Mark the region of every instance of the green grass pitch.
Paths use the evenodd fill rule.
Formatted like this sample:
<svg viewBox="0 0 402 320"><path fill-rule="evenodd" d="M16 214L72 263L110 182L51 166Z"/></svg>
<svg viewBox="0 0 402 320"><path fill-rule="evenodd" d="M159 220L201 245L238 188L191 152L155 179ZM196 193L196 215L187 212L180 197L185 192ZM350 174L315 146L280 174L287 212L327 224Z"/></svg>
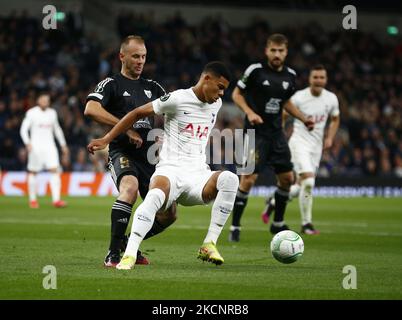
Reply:
<svg viewBox="0 0 402 320"><path fill-rule="evenodd" d="M226 262L219 267L196 260L196 253L204 238L209 223L210 207L179 207L178 220L167 231L142 243L142 249L151 261L150 266L138 266L132 271L120 271L102 268L102 263L109 241L110 208L114 198L68 198L69 208L55 209L51 207L49 198L40 198L41 209L28 209L26 198L0 197L0 250L2 258L0 270L0 299L229 299L402 299L402 199L366 198L342 199L328 199L318 198L314 200L314 218L316 227L322 231L319 236L304 236L305 250L303 257L294 264L284 265L274 260L269 251L269 243L272 237L260 219L260 212L263 206L263 198L250 198L242 223L243 229L240 243L235 244L228 242L229 220L221 236L218 247ZM57 290L44 290L42 283L45 276L42 272L45 265L54 265L57 271ZM355 265L357 273L357 289L345 290L342 286L343 279L348 275L342 272L345 265ZM300 229L297 201L289 203L286 218L287 222L296 232Z"/></svg>

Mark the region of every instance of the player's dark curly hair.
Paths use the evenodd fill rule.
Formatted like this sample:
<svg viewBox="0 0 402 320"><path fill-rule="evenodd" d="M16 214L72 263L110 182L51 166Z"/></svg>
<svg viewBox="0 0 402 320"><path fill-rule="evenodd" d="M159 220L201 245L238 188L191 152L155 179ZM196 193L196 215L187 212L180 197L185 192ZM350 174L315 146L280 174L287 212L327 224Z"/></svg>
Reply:
<svg viewBox="0 0 402 320"><path fill-rule="evenodd" d="M208 72L211 73L216 76L219 77L221 76L230 82L232 77L231 74L231 73L227 67L223 62L219 61L212 61L205 65L204 69L203 70L204 73Z"/></svg>

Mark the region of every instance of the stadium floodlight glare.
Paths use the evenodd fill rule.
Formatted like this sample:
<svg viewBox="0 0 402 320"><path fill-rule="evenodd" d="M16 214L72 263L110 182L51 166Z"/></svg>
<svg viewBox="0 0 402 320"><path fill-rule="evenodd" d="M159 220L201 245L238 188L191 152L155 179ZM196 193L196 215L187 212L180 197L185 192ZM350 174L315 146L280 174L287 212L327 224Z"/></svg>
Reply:
<svg viewBox="0 0 402 320"><path fill-rule="evenodd" d="M395 26L391 26L393 25L387 27L387 33L390 35L397 35L399 33L399 29Z"/></svg>

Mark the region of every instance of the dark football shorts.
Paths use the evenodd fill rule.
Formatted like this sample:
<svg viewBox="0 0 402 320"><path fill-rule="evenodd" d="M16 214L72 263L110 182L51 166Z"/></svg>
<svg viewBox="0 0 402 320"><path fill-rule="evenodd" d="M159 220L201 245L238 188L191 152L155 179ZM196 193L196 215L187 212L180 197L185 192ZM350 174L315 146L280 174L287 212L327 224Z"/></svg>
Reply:
<svg viewBox="0 0 402 320"><path fill-rule="evenodd" d="M247 167L254 164L254 173L260 173L267 167L273 169L276 174L292 171L293 169L293 165L291 161L291 154L285 135L281 132L269 137L267 137L255 134L255 144L246 132L244 135L244 150L245 154L243 158L247 159Z"/></svg>
<svg viewBox="0 0 402 320"><path fill-rule="evenodd" d="M122 178L127 175L131 175L135 176L138 180L139 186L139 191L142 198L145 198L149 188L150 179L155 170L155 166L151 164L145 160L140 160L135 158L128 153L120 149L109 151L109 159L108 168L111 173L112 178L118 190L119 189L119 185Z"/></svg>

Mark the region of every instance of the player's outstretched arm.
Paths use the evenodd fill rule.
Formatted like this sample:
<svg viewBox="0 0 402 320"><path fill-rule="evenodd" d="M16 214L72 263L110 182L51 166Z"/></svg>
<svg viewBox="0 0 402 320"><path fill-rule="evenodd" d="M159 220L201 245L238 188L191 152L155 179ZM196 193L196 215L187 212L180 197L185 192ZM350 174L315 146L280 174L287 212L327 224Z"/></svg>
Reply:
<svg viewBox="0 0 402 320"><path fill-rule="evenodd" d="M289 100L284 103L283 108L292 116L298 119L302 122L304 123L304 124L308 129L310 131L314 129L314 122L312 119L308 118Z"/></svg>
<svg viewBox="0 0 402 320"><path fill-rule="evenodd" d="M92 100L89 100L86 105L84 112L84 115L88 117L101 124L113 126L117 124L120 119L113 115L103 108L100 102ZM142 143L142 139L138 132L137 132L131 128L126 132L130 140L130 144L131 143L135 144L138 148Z"/></svg>
<svg viewBox="0 0 402 320"><path fill-rule="evenodd" d="M99 139L92 140L90 144L89 144L87 148L90 153L92 153L95 151L104 149L109 143L119 135L126 132L130 128L131 128L133 124L142 118L151 116L155 115L153 108L152 102L151 102L144 105L133 110L125 115L105 136Z"/></svg>
<svg viewBox="0 0 402 320"><path fill-rule="evenodd" d="M99 102L92 100L91 100L86 103L84 114L85 116L89 117L99 123L113 126L114 125L120 120L103 108L101 104Z"/></svg>

